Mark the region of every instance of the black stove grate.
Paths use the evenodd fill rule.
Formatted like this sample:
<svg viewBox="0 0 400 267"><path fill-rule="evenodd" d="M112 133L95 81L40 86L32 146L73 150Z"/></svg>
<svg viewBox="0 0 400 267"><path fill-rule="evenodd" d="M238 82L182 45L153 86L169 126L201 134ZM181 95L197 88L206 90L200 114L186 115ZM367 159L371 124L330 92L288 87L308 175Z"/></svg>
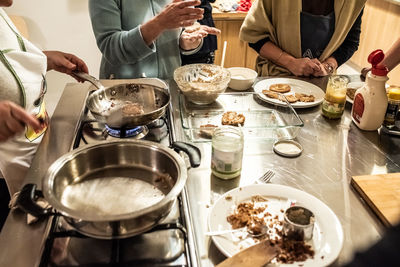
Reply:
<svg viewBox="0 0 400 267"><path fill-rule="evenodd" d="M63 220L62 216L53 216L52 223L41 260L40 267L92 267L111 266L115 267L148 266L170 267L175 266L192 266L188 239L188 235L184 218L182 198L179 196L176 204L179 211L175 219L170 222L158 225L145 233L130 238L107 240L98 240L84 235L74 230L69 229L62 224ZM87 262L74 264L61 262L55 263L52 258L57 240L77 240L88 241L96 243L105 243L108 245L106 254L107 260L98 262ZM169 257L155 257L144 259L127 259L124 248L128 244L149 235L157 235L160 233L167 233L175 237L183 243L182 250ZM84 116L80 123L73 145L73 150L82 145L87 144L94 140L105 140L110 137L106 131L104 125L90 118L87 108L85 108ZM169 137L168 142L170 145L173 141L169 133L172 126L169 119L167 110L166 115L148 125L149 132L143 139L159 142L162 139ZM85 247L89 251L96 248ZM144 250L150 250L153 248L149 247ZM89 129L89 134L84 132ZM128 253L135 253L135 251L131 251Z"/></svg>

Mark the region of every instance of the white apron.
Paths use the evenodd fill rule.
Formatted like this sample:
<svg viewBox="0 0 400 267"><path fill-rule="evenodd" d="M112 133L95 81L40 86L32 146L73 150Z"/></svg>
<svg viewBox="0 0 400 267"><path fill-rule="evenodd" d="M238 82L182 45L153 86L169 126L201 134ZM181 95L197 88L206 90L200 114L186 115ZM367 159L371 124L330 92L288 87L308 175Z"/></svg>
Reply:
<svg viewBox="0 0 400 267"><path fill-rule="evenodd" d="M31 43L19 35L18 31L2 9L0 9L0 26L1 34L0 38L16 38L18 41L18 47L0 47L0 64L6 65L5 71L1 73L0 79L12 79L15 84L15 88L0 88L0 90L21 90L23 98L19 104L25 108L30 113L41 118L47 123L48 119L43 99L46 89L44 76L47 69L47 58L42 52ZM20 190L27 171L38 146L47 127L45 127L42 131L35 133L31 127L25 127L25 131L0 144L0 170L7 183L11 195ZM7 40L3 40L2 43L7 43ZM15 40L9 44L16 43Z"/></svg>

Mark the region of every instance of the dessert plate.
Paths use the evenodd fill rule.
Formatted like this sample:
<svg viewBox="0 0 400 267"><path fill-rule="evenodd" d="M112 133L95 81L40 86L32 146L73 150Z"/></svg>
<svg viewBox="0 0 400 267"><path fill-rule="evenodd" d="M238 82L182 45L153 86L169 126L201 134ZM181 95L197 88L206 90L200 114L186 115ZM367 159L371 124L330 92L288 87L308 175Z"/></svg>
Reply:
<svg viewBox="0 0 400 267"><path fill-rule="evenodd" d="M309 266L326 266L332 263L338 257L343 245L343 232L341 224L338 218L330 208L320 200L309 194L300 190L287 186L272 184L256 184L247 186L235 188L221 196L215 203L210 212L208 219L209 230L213 232L232 228L226 217L232 214L237 205L243 202L250 201L253 196L261 196L267 200L268 208L268 212L274 216L278 216L279 220L283 220L283 214L282 210L286 210L295 200L296 205L302 206L312 211L315 216L315 222L314 226L313 237L307 244L310 244L315 252L314 258L310 258L303 262L296 262L293 264L281 264L280 266ZM216 246L225 256L230 257L243 249L256 243L255 239L237 232L219 236L213 236L212 238Z"/></svg>
<svg viewBox="0 0 400 267"><path fill-rule="evenodd" d="M290 104L295 108L307 108L317 106L322 103L325 95L324 91L316 85L301 80L289 78L272 78L262 80L255 84L254 91L258 93L258 97L262 100L268 103L277 105L282 106L286 106L286 103L276 99L268 97L261 92L264 90L269 90L270 86L274 84L287 84L291 87L291 91L283 94L284 95L293 95L296 93L301 93L309 95L313 95L315 97L315 101L311 102L302 102L298 101Z"/></svg>

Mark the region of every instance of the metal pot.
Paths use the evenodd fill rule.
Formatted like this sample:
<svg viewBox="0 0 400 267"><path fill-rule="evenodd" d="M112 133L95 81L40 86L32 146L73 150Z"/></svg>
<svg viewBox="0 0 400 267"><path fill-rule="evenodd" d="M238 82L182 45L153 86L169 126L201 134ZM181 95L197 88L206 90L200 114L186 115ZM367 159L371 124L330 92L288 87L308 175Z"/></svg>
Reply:
<svg viewBox="0 0 400 267"><path fill-rule="evenodd" d="M62 156L51 165L42 182L44 197L53 208L64 217L67 222L78 231L85 235L102 239L124 238L145 232L155 226L168 215L177 197L183 188L187 178L187 168L181 156L171 149L157 143L139 140L103 142L81 147ZM39 217L54 214L53 209L44 209L39 207L34 200L40 195L40 191L36 190L35 185L30 184L23 188L17 201L20 208L27 212ZM176 142L175 145L186 150L195 167L200 163L200 151L196 147L183 143Z"/></svg>
<svg viewBox="0 0 400 267"><path fill-rule="evenodd" d="M131 128L149 124L150 122L159 118L163 115L170 101L170 97L166 84L162 81L158 79L152 79L148 78L140 79L143 83L128 83L120 84L106 88L94 77L82 72L78 72L73 74L93 84L98 89L90 94L87 99L86 105L95 118L99 121L104 123L113 128ZM136 106L134 114L129 107ZM161 88L162 84L166 86L165 88ZM139 106L140 112L137 111Z"/></svg>

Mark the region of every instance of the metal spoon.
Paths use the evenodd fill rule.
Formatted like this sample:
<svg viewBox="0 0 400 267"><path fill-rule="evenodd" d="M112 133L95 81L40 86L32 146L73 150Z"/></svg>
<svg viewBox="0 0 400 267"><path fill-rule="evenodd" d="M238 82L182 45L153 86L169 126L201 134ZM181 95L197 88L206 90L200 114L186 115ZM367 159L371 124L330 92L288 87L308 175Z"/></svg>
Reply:
<svg viewBox="0 0 400 267"><path fill-rule="evenodd" d="M216 231L206 232L205 235L210 236L214 236L223 235L231 233L240 232L247 232L247 234L251 237L259 237L264 235L267 234L268 227L265 225L263 225L259 232L255 233L250 229L246 227L239 228L235 229L225 230Z"/></svg>

